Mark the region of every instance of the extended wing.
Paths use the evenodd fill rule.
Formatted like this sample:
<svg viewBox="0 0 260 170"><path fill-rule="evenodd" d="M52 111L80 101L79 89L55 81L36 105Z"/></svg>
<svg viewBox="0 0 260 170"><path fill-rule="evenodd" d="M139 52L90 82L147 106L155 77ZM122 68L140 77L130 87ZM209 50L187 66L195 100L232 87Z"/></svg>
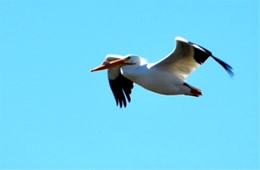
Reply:
<svg viewBox="0 0 260 170"><path fill-rule="evenodd" d="M153 66L154 68L164 70L170 72L174 74L181 79L184 80L198 67L204 63L208 58L209 57L211 57L221 65L231 76L233 75L232 68L231 66L219 59L212 55L212 53L208 50L202 47L201 46L186 40L180 37L176 37L176 40L177 44L175 50L169 54L169 55L158 62L154 65Z"/></svg>

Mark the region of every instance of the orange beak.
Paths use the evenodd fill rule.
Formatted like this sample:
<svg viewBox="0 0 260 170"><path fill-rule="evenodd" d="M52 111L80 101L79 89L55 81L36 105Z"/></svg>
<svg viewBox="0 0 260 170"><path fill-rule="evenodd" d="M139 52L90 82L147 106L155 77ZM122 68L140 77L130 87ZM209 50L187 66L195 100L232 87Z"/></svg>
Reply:
<svg viewBox="0 0 260 170"><path fill-rule="evenodd" d="M126 60L127 62L130 58L131 57L126 57L126 58L114 60L112 61L105 61L99 66L90 70L91 72L98 71L111 68L118 66L127 65L131 65L136 63L125 63Z"/></svg>

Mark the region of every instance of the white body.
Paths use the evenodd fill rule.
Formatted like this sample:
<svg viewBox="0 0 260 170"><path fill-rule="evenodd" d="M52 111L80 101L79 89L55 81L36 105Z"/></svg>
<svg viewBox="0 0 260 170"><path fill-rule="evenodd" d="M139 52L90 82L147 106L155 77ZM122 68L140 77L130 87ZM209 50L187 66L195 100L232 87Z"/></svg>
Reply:
<svg viewBox="0 0 260 170"><path fill-rule="evenodd" d="M213 56L210 51L196 44L186 40L180 37L176 37L176 48L168 55L159 61L154 63L149 63L143 58L138 56L132 55L128 55L124 56L111 54L106 56L106 61L100 66L92 70L93 71L104 69L108 68L108 73L109 83L117 104L126 107L127 104L126 99L130 102L131 98L130 97L131 91L133 87L133 83L136 83L144 88L149 90L160 94L171 95L176 95L180 94L189 95L193 96L198 97L202 95L201 90L186 83L186 78L197 68L206 61L208 57L212 57L216 61L232 76L233 74L232 67L227 64L219 59Z"/></svg>
<svg viewBox="0 0 260 170"><path fill-rule="evenodd" d="M130 80L147 89L157 93L168 95L184 94L188 95L191 94L189 87L183 86L184 81L179 78L175 75L171 73L159 70L152 66L155 64L147 64L147 63L140 66L133 68L133 66L127 66L129 65L123 66L121 68L121 74Z"/></svg>

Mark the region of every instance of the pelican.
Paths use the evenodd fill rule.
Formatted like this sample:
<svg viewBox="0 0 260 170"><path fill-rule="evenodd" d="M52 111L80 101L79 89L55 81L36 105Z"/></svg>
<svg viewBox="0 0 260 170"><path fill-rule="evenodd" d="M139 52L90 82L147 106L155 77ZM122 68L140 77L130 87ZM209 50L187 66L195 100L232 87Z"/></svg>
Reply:
<svg viewBox="0 0 260 170"><path fill-rule="evenodd" d="M127 106L127 100L130 104L131 99L130 97L133 87L133 83L136 83L144 88L157 93L167 95L185 95L198 97L202 95L201 90L191 85L186 82L187 77L197 68L205 62L210 57L214 59L218 63L227 71L230 76L233 76L232 67L223 61L217 58L208 50L199 45L189 41L181 37L176 37L176 48L169 55L155 63L150 63L145 59L139 56L133 55L127 55L125 56L109 54L106 57L104 62L99 66L91 70L91 72L107 69L109 82L112 91L117 105L119 104L120 108Z"/></svg>

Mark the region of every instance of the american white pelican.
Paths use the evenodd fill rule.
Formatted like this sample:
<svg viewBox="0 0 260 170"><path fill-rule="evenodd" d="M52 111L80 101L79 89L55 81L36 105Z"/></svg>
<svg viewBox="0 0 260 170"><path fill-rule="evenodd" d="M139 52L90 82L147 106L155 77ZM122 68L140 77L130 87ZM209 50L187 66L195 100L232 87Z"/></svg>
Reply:
<svg viewBox="0 0 260 170"><path fill-rule="evenodd" d="M216 61L233 77L232 67L231 66L212 55L210 51L204 48L199 45L186 40L180 37L176 37L176 48L169 55L157 62L153 63L149 63L144 58L134 55L128 55L124 56L118 55L107 55L105 61L99 66L91 70L91 72L97 71L99 70L108 69L108 77L110 86L115 98L117 106L119 104L121 109L122 106L127 107L126 97L129 103L131 100L130 96L133 86L133 82L147 89L157 93L168 95L176 95L181 94L193 96L197 97L203 94L202 93L201 90L197 88L192 86L185 82L186 78L198 67L206 61L208 57L212 57Z"/></svg>

